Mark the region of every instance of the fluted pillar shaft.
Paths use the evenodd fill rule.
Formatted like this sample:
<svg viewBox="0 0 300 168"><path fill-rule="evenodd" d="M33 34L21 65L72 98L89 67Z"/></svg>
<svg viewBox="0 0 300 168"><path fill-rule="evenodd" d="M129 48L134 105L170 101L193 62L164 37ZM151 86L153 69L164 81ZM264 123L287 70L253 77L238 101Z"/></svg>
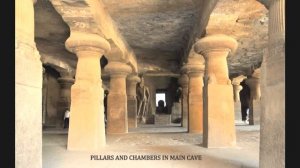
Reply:
<svg viewBox="0 0 300 168"><path fill-rule="evenodd" d="M66 42L66 48L77 55L78 59L75 79L75 83L71 88L71 98L70 119L67 150L98 150L106 144L105 133L104 113L103 98L104 98L101 78L100 57L105 53L110 50L110 45L104 38L95 34L84 33L82 32L72 31L70 36Z"/></svg>
<svg viewBox="0 0 300 168"><path fill-rule="evenodd" d="M108 134L121 133L128 133L128 122L127 105L126 84L126 78L129 73L131 73L131 67L124 63L118 62L109 62L107 66L106 64L105 71L107 71L110 75L110 90L107 101L107 132Z"/></svg>
<svg viewBox="0 0 300 168"><path fill-rule="evenodd" d="M233 89L229 78L227 62L226 58L230 52L237 48L237 44L236 40L232 38L225 35L213 35L202 38L195 45L195 51L201 54L205 57L206 63L205 81L204 92L204 116L203 145L205 147L225 147L234 146L236 143L236 139L234 117L234 110Z"/></svg>
<svg viewBox="0 0 300 168"><path fill-rule="evenodd" d="M285 0L269 0L269 35L268 33L269 40L269 46L268 53L265 57L265 69L262 77L266 78L262 82L265 86L263 87L262 94L262 99L263 105L261 110L260 135L260 155L259 167L263 168L272 167L285 167Z"/></svg>
<svg viewBox="0 0 300 168"><path fill-rule="evenodd" d="M130 75L127 79L127 102L128 120L128 128L136 128L137 126L137 102L136 91L137 83L140 82L140 78L138 76L134 75Z"/></svg>

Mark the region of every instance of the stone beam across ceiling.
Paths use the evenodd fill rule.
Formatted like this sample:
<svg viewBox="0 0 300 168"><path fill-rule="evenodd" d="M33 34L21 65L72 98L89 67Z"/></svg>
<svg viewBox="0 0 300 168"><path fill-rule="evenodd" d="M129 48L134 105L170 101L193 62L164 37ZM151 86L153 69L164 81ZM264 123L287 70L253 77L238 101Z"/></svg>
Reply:
<svg viewBox="0 0 300 168"><path fill-rule="evenodd" d="M217 3L220 0L203 0L201 1L197 0L193 0L195 5L198 6L200 11L198 16L197 17L197 21L193 27L193 29L190 33L189 36L190 38L186 46L182 57L181 62L183 64L188 61L188 59L190 55L190 52L191 50L192 52L194 43L196 42L205 35L205 29L208 23L210 15L215 7Z"/></svg>
<svg viewBox="0 0 300 168"><path fill-rule="evenodd" d="M61 74L62 73L67 73L65 72L75 74L75 69L66 62L64 60L60 60L60 59L46 54L40 53L41 57L41 62L46 65L48 65L55 69L56 70Z"/></svg>
<svg viewBox="0 0 300 168"><path fill-rule="evenodd" d="M105 54L106 58L110 61L117 61L125 63L131 66L133 73L138 73L136 57L133 51L124 39L118 30L118 29L106 10L104 5L101 0L50 0L50 1L59 14L62 16L63 20L67 23L70 28L71 32L74 31L86 32L88 33L97 34L109 41L111 48L110 52Z"/></svg>

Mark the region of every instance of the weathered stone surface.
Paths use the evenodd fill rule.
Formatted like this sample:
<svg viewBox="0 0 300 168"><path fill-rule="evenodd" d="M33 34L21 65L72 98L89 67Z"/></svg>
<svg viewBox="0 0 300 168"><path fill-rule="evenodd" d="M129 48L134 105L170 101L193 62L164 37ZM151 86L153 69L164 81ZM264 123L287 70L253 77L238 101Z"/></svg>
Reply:
<svg viewBox="0 0 300 168"><path fill-rule="evenodd" d="M189 113L189 109L188 104L189 106L188 99L188 92L189 78L187 74L183 73L179 79L179 84L181 85L182 89L182 102L181 100L182 106L182 127L189 129L188 128L188 121Z"/></svg>
<svg viewBox="0 0 300 168"><path fill-rule="evenodd" d="M119 1L103 0L103 2L106 6L109 13L116 22L120 31L124 36L126 40L133 49L137 56L139 72L146 72L151 71L151 68L156 71L166 71L179 72L177 67L181 57L180 52L185 46L188 39L189 32L192 28L195 21L195 16L199 11L192 0L175 0L171 1L149 0L133 0ZM155 58L159 57L160 62Z"/></svg>
<svg viewBox="0 0 300 168"><path fill-rule="evenodd" d="M213 148L226 147L231 147L236 145L236 136L234 122L234 107L233 98L229 99L233 96L232 85L227 85L209 84L207 87L207 93L203 96L205 96L205 104L203 120L204 124L203 137L203 147Z"/></svg>
<svg viewBox="0 0 300 168"><path fill-rule="evenodd" d="M202 64L194 64L194 62L189 62L186 66L187 72L189 77L188 96L188 102L189 118L188 123L189 127L188 128L188 132L193 133L202 133L203 131L203 86L204 66L202 61Z"/></svg>
<svg viewBox="0 0 300 168"><path fill-rule="evenodd" d="M71 33L70 38L66 42L66 48L70 51L75 52L78 58L76 73L75 82L71 89L71 97L70 120L68 139L68 150L78 150L82 151L87 150L98 150L106 144L105 133L104 113L103 98L104 98L101 79L100 78L101 74L100 59L101 56L110 49L110 45L102 37L95 34L90 34L82 32L75 32L77 31Z"/></svg>
<svg viewBox="0 0 300 168"><path fill-rule="evenodd" d="M15 78L15 146L14 150L15 156L15 167L20 168L27 167L38 168L42 168L42 83L43 77L42 75L43 71L39 53L36 48L34 41L34 17L33 0L16 0L15 4Z"/></svg>
<svg viewBox="0 0 300 168"><path fill-rule="evenodd" d="M261 137L260 142L260 158L259 167L263 168L274 167L285 167L285 95L285 23L285 0L270 0L270 8L269 15L270 19L269 26L269 44L267 52L265 52L264 65L262 76L263 84L264 84L262 92L262 101L264 105L261 110L261 129L260 133Z"/></svg>
<svg viewBox="0 0 300 168"><path fill-rule="evenodd" d="M251 104L250 102L249 113L249 125L258 125L260 124L261 108L261 100L252 100Z"/></svg>
<svg viewBox="0 0 300 168"><path fill-rule="evenodd" d="M111 134L118 133L127 133L128 131L128 122L127 105L126 84L126 78L128 74L132 72L132 71L131 67L123 63L119 62L111 62L105 67L105 71L109 73L110 75L110 90L108 96L107 103L107 133Z"/></svg>
<svg viewBox="0 0 300 168"><path fill-rule="evenodd" d="M137 89L137 83L140 82L140 78L138 76L134 75L129 75L131 76L128 76L126 84L127 94L127 103L128 121L128 128L136 128L137 126L137 99L136 95Z"/></svg>
<svg viewBox="0 0 300 168"><path fill-rule="evenodd" d="M58 81L60 85L60 95L59 100L57 106L58 107L57 112L57 127L62 128L63 128L64 116L66 110L69 109L70 109L71 99L71 87L74 83L75 80L71 77L61 75L63 76L60 78L58 78Z"/></svg>
<svg viewBox="0 0 300 168"><path fill-rule="evenodd" d="M233 90L231 82L229 78L228 72L228 68L226 58L230 52L235 51L237 47L237 43L234 38L220 34L205 37L199 40L195 45L195 51L201 54L205 57L206 65L204 92L203 109L204 109L203 120L203 146L208 148L215 147L230 147L235 145L236 141L234 122L234 109Z"/></svg>
<svg viewBox="0 0 300 168"><path fill-rule="evenodd" d="M56 123L57 125L58 118L60 118L60 120L63 120L63 115L59 117L58 114L58 113L64 111L59 108L60 106L60 85L57 80L57 76L54 75L56 74L49 74L51 73L47 71L46 74L45 73L47 79L44 81L43 80L43 89L45 89L43 93L43 98L45 102L44 108L45 112L44 116L45 118L45 122L43 125L43 126L50 127L55 127ZM47 83L44 84L44 82L45 82Z"/></svg>
<svg viewBox="0 0 300 168"><path fill-rule="evenodd" d="M174 102L172 107L171 120L171 121L175 123L179 123L181 121L182 115L182 111L181 113L182 108L181 106L181 102Z"/></svg>
<svg viewBox="0 0 300 168"><path fill-rule="evenodd" d="M258 124L260 120L260 101L261 97L260 84L260 79L256 77L260 77L260 76L257 72L257 71L253 73L253 76L247 79L246 80L246 84L249 86L250 90L250 99L249 116L249 124L251 125Z"/></svg>
<svg viewBox="0 0 300 168"><path fill-rule="evenodd" d="M37 48L41 54L41 59L44 64L56 65L64 69L71 68L76 68L77 57L72 53L68 52L65 48L64 42L66 41L70 34L70 30L67 24L63 20L60 14L55 10L50 1L46 1L38 0L34 7L35 13L34 18L35 22L34 26L35 30L35 40L37 44Z"/></svg>

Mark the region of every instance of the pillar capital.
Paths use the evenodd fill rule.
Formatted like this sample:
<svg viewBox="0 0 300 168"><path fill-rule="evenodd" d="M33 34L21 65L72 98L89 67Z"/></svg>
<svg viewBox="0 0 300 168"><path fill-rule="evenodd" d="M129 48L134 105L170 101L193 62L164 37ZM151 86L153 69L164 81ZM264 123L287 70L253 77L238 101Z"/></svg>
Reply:
<svg viewBox="0 0 300 168"><path fill-rule="evenodd" d="M131 76L130 74L127 78L127 83L128 81L127 86L128 86L127 89L127 93L128 99L136 99L136 87L137 83L141 81L141 79L136 75L131 74Z"/></svg>
<svg viewBox="0 0 300 168"><path fill-rule="evenodd" d="M258 68L254 70L251 76L255 78L260 78L260 72L261 72L260 68Z"/></svg>
<svg viewBox="0 0 300 168"><path fill-rule="evenodd" d="M208 36L201 39L196 42L194 48L196 53L201 54L205 57L211 56L213 56L207 53L211 52L224 52L224 51L229 53L230 52L235 52L235 49L236 51L238 45L237 41L233 38L229 36L221 34L217 34L209 36ZM224 55L218 54L216 55L212 55L215 56L226 56Z"/></svg>
<svg viewBox="0 0 300 168"><path fill-rule="evenodd" d="M127 103L126 82L126 76L130 73L132 72L132 68L128 65L125 63L121 62L111 61L105 66L104 70L110 74L110 93L108 94L107 105L107 116L108 114L107 122L107 132L108 134L119 133L127 133L128 131L128 122ZM134 92L130 92L129 95L135 97Z"/></svg>
<svg viewBox="0 0 300 168"><path fill-rule="evenodd" d="M246 76L242 75L239 76L232 79L232 84L235 85L240 85L240 84L243 80L247 78Z"/></svg>
<svg viewBox="0 0 300 168"><path fill-rule="evenodd" d="M212 84L216 84L231 85L231 82L228 75L229 74L228 70L227 61L226 57L228 56L229 52L234 52L237 48L238 44L236 40L235 39L225 35L219 34L215 34L217 35L213 35L205 37L197 41L194 47L196 53L202 54L206 60L207 71L208 83Z"/></svg>
<svg viewBox="0 0 300 168"><path fill-rule="evenodd" d="M188 74L189 77L200 76L198 75L203 75L205 70L205 65L203 64L196 64L192 63L188 63L186 64L182 67L182 71Z"/></svg>
<svg viewBox="0 0 300 168"><path fill-rule="evenodd" d="M240 85L233 85L233 87L234 91L238 92L238 93L244 88Z"/></svg>
<svg viewBox="0 0 300 168"><path fill-rule="evenodd" d="M104 70L110 74L110 75L114 77L115 76L126 76L130 73L132 72L132 68L128 65L124 63L120 62L110 62L105 66Z"/></svg>
<svg viewBox="0 0 300 168"><path fill-rule="evenodd" d="M187 74L182 74L179 79L178 81L179 83L183 88L188 87L189 82L189 78Z"/></svg>
<svg viewBox="0 0 300 168"><path fill-rule="evenodd" d="M239 94L240 92L243 88L240 84L243 80L247 78L246 76L242 75L241 75L237 77L232 79L232 82L234 94L234 100L235 102L239 102L240 100L240 94Z"/></svg>
<svg viewBox="0 0 300 168"><path fill-rule="evenodd" d="M135 84L140 82L142 80L136 75L129 75L127 78L128 82L132 83L136 83Z"/></svg>
<svg viewBox="0 0 300 168"><path fill-rule="evenodd" d="M66 40L65 45L67 50L73 53L75 53L78 57L82 56L86 57L91 56L99 56L99 58L105 53L107 53L111 48L109 42L105 39L99 35L90 33L75 31L71 31L71 33L70 37ZM82 52L89 52L89 54L82 54Z"/></svg>
<svg viewBox="0 0 300 168"><path fill-rule="evenodd" d="M61 78L73 79L74 75L75 77L75 72L70 70L63 70L59 71Z"/></svg>

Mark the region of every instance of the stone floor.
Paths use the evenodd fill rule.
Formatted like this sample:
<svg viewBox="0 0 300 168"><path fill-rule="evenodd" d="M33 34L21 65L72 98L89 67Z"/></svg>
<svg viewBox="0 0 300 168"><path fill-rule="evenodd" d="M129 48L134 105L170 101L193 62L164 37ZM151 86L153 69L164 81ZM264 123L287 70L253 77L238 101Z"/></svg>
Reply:
<svg viewBox="0 0 300 168"><path fill-rule="evenodd" d="M202 134L192 134L186 133L186 130L176 125L161 126L149 125L145 125L135 129L130 129L128 134L107 135L107 146L100 151L80 152L66 151L67 139L67 130L63 130L47 129L43 131L43 168L92 168L96 167L111 168L127 167L134 168L157 168L161 167L166 168L196 168L201 167L210 168L219 168L258 167L259 153L259 125L249 126L242 123L236 123L237 137L237 146L233 148L212 149L208 149L201 147L202 138ZM158 160L130 160L130 157L126 160L116 160L116 156L125 155L124 157L129 157L132 155L155 155L161 158ZM106 155L113 155L115 160L91 160L91 155L96 155L103 158ZM175 155L182 160L170 160ZM161 155L166 155L169 159L163 160ZM197 155L202 155L200 160L190 160L193 159L200 159Z"/></svg>

